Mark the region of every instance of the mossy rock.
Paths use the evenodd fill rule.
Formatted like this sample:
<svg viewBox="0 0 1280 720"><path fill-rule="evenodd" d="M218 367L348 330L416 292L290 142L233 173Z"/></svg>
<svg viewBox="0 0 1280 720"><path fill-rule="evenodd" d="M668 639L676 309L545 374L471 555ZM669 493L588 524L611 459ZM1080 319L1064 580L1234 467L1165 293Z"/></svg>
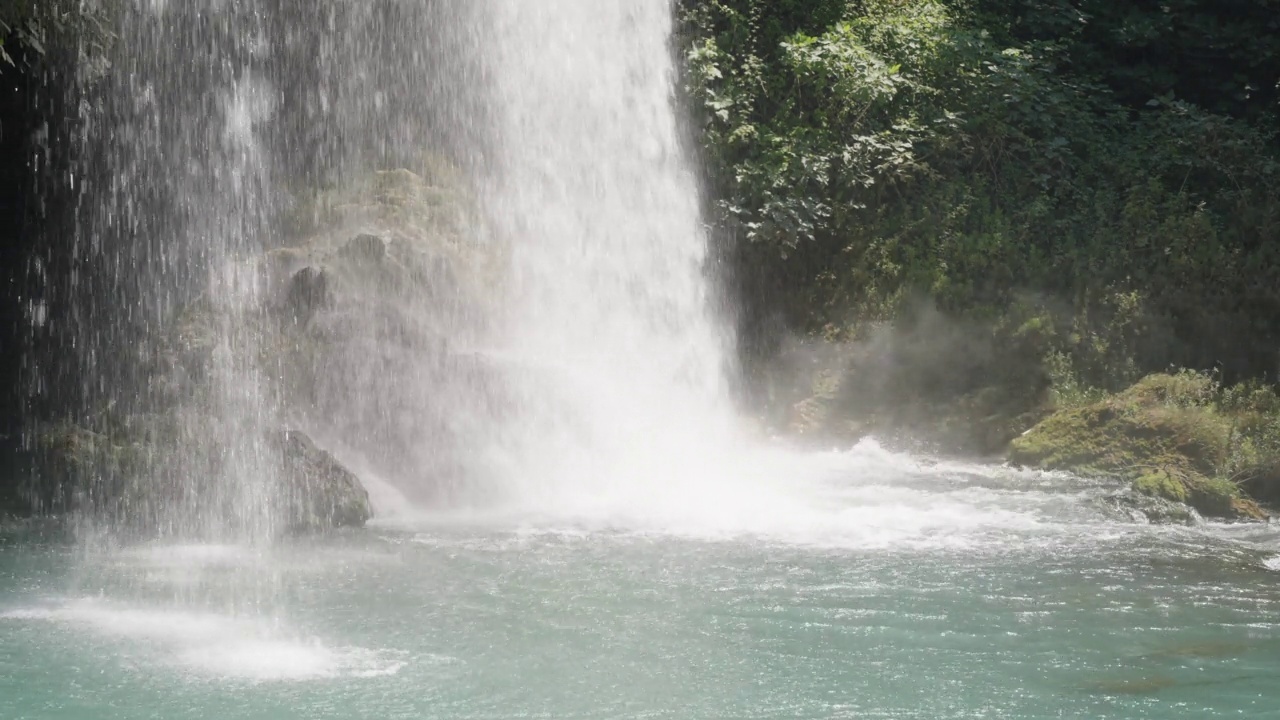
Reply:
<svg viewBox="0 0 1280 720"><path fill-rule="evenodd" d="M143 446L98 433L64 422L44 426L35 434L33 503L43 510L56 513L89 508L111 515L120 507L138 501L140 494L136 486L137 478L145 473L150 455Z"/></svg>
<svg viewBox="0 0 1280 720"><path fill-rule="evenodd" d="M1138 492L1148 496L1166 499L1183 503L1187 502L1190 494L1186 484L1182 480L1174 478L1166 470L1156 469L1139 476L1133 483L1133 488Z"/></svg>
<svg viewBox="0 0 1280 720"><path fill-rule="evenodd" d="M1171 470L1181 475L1190 474L1213 475L1227 457L1230 427L1208 410L1157 407L1134 404L1123 395L1094 404L1055 413L1011 443L1008 459L1015 464L1053 469L1094 471L1099 473L1120 474L1134 479L1155 471Z"/></svg>
<svg viewBox="0 0 1280 720"><path fill-rule="evenodd" d="M368 498L358 479L300 433L277 431L287 418L329 437L357 437L366 456L410 458L421 467L421 437L449 424L431 412L432 397L381 380L398 372L426 371L440 388L466 384L466 363L443 340L459 328L480 335L501 291L507 267L502 244L485 242L473 231L473 206L461 177L444 161L433 161L420 173L392 169L363 175L343 187L315 192L298 204L287 247L225 260L206 291L164 319L139 350L146 359L135 401L126 409L93 408L92 428L53 424L39 432L31 493L36 512L80 513L144 536L165 523L172 533L219 532L222 526L307 531L364 524L371 513ZM235 463L265 463L262 475L278 482L271 513L244 519L227 487L252 474L239 471ZM423 427L402 432L404 423L383 411L390 406L424 416ZM0 513L21 505L22 498L0 497Z"/></svg>
<svg viewBox="0 0 1280 720"><path fill-rule="evenodd" d="M283 485L285 521L290 532L305 533L345 527L362 527L373 515L367 492L357 477L327 452L317 447L307 435L298 431L288 430L272 434L270 442L278 457Z"/></svg>
<svg viewBox="0 0 1280 720"><path fill-rule="evenodd" d="M1221 478L1230 458L1232 422L1211 405L1212 393L1183 376L1156 375L1144 379L1127 390L1096 403L1056 412L1011 443L1007 459L1014 465L1104 475L1131 480L1135 491L1191 505L1206 516L1233 518L1262 518L1266 515L1255 503L1243 497L1236 484Z"/></svg>
<svg viewBox="0 0 1280 720"><path fill-rule="evenodd" d="M44 512L85 514L123 531L144 535L152 534L171 517L170 513L194 506L215 508L221 496L214 485L183 486L175 480L200 468L199 477L216 477L228 453L215 445L185 445L173 438L156 443L110 436L67 423L46 425L35 436L36 501ZM301 432L290 430L270 432L264 441L275 465L273 476L279 479L277 508L282 530L294 533L320 532L334 528L362 526L373 515L368 495L359 478Z"/></svg>

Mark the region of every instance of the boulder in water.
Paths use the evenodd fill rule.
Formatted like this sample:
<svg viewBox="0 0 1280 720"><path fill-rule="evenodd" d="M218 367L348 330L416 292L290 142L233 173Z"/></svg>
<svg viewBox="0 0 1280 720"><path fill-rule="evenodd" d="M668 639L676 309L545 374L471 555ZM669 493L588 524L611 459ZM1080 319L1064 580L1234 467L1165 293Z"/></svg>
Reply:
<svg viewBox="0 0 1280 720"><path fill-rule="evenodd" d="M283 506L289 530L293 532L312 532L344 527L361 527L372 517L368 494L356 476L327 452L317 447L307 435L295 430L285 430L273 434L269 441L279 457L284 501Z"/></svg>
<svg viewBox="0 0 1280 720"><path fill-rule="evenodd" d="M1092 404L1059 410L1012 442L1008 458L1013 465L1117 477L1131 481L1135 492L1187 504L1207 516L1237 519L1264 519L1267 514L1232 481L1225 478L1230 460L1232 427L1230 420L1205 403L1204 394L1192 380L1172 375L1150 375L1123 392Z"/></svg>
<svg viewBox="0 0 1280 720"><path fill-rule="evenodd" d="M37 492L29 499L31 504L44 511L89 513L121 529L143 535L154 533L170 512L186 503L212 508L218 501L214 486L184 486L175 480L193 466L206 470L198 475L216 477L220 459L226 456L215 448L201 448L180 445L175 439L144 440L106 436L65 422L47 426L35 436L34 469ZM269 433L265 444L274 456L279 482L277 512L284 530L295 533L317 532L337 528L362 526L372 515L368 494L357 477L303 433L291 430Z"/></svg>

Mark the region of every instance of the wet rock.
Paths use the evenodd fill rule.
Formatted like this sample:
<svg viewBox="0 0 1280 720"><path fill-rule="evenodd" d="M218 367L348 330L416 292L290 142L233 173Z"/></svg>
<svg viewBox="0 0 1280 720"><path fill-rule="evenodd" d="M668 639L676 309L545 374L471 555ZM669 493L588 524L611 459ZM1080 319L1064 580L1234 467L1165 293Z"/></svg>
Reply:
<svg viewBox="0 0 1280 720"><path fill-rule="evenodd" d="M30 514L32 507L28 496L30 488L22 486L21 479L30 476L29 459L28 454L23 451L19 436L0 434L0 517L11 516L24 516Z"/></svg>
<svg viewBox="0 0 1280 720"><path fill-rule="evenodd" d="M348 241L338 253L345 258L361 262L378 263L385 259L387 253L386 242L380 236L369 234L360 234Z"/></svg>
<svg viewBox="0 0 1280 720"><path fill-rule="evenodd" d="M357 477L330 454L316 446L306 434L295 430L285 430L273 434L270 440L280 462L284 500L283 507L288 528L293 532L313 532L344 527L361 527L373 516L367 492Z"/></svg>
<svg viewBox="0 0 1280 720"><path fill-rule="evenodd" d="M1129 520L1154 524L1196 525L1204 522L1199 513L1193 508L1184 503L1131 491L1127 491L1099 498L1102 509L1110 514Z"/></svg>
<svg viewBox="0 0 1280 720"><path fill-rule="evenodd" d="M413 467L414 479L446 461L432 461L440 445L456 445L458 457L477 443L469 435L490 426L488 417L504 412L496 400L470 398L474 388L496 386L503 379L455 356L445 339L459 328L478 331L506 270L503 249L479 242L470 232L471 208L463 187L444 173L421 175L398 169L355 180L348 187L317 193L298 212L305 219L288 246L239 260L191 303L175 312L146 343L137 404L118 412L146 415L112 420L113 410L94 407L92 431L70 427L49 430L41 440L41 462L30 495L39 512L86 511L105 525L138 533L219 533L259 519L244 520L239 496L226 490L247 476L235 463L265 461L261 476L279 476L269 514L279 526L305 531L362 524L371 514L366 492L351 472L300 433L275 431L289 417L328 436L348 438L380 474ZM225 395L253 383L246 405ZM0 512L28 501L0 496Z"/></svg>
<svg viewBox="0 0 1280 720"><path fill-rule="evenodd" d="M35 437L34 474L39 493L29 499L41 511L56 513L78 512L93 516L121 531L146 536L171 523L175 513L192 507L217 508L220 501L217 483L182 483L183 478L221 478L226 470L225 444L184 444L176 438L154 438L151 442L97 433L65 422L43 428ZM358 478L300 431L278 431L267 435L266 446L274 455L280 485L275 506L282 530L294 533L318 532L337 528L362 526L372 515L368 495Z"/></svg>
<svg viewBox="0 0 1280 720"><path fill-rule="evenodd" d="M171 403L194 392L196 387L207 377L218 344L221 327L217 313L206 298L200 298L182 310L151 350L150 384L152 389Z"/></svg>
<svg viewBox="0 0 1280 720"><path fill-rule="evenodd" d="M117 517L120 509L137 501L141 495L138 480L146 471L147 453L140 445L113 438L67 423L45 425L35 433L33 458L33 492L29 498L31 504L44 511L59 513L75 510L94 510L108 517Z"/></svg>
<svg viewBox="0 0 1280 720"><path fill-rule="evenodd" d="M1274 507L1280 507L1280 461L1273 461L1243 471L1241 479L1241 488L1253 498Z"/></svg>
<svg viewBox="0 0 1280 720"><path fill-rule="evenodd" d="M306 324L321 309L328 304L328 282L323 270L310 266L302 269L293 275L288 292L287 306L297 324Z"/></svg>

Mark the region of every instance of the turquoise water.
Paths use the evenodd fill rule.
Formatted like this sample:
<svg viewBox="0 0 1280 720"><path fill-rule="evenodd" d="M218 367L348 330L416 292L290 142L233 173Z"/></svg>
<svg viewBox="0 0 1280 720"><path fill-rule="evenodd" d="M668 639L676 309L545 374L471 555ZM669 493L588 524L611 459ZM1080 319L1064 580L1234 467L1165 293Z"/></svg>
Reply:
<svg viewBox="0 0 1280 720"><path fill-rule="evenodd" d="M746 514L736 527L723 512L534 514L401 516L360 532L260 549L234 546L150 545L110 549L47 541L11 532L0 541L0 718L1269 718L1280 717L1280 577L1272 567L1280 534L1266 526L1154 527L1108 516L1095 500L1113 489L1102 483L973 466L923 465L901 456L829 458L814 504L784 507L772 518Z"/></svg>

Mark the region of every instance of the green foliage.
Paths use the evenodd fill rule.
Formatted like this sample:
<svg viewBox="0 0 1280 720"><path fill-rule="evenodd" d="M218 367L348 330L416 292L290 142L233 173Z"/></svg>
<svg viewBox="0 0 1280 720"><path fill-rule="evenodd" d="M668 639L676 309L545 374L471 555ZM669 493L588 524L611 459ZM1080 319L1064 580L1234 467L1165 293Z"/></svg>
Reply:
<svg viewBox="0 0 1280 720"><path fill-rule="evenodd" d="M1255 116L1273 111L1276 98L1275 78L1280 67L1280 48L1276 41L1280 20L1275 3L1270 0L1230 0L1226 2L1203 0L1171 0L1159 3L1117 3L1104 0L1000 0L979 0L974 4L985 24L1003 35L1008 43L1053 39L1069 47L1072 62L1079 70L1103 79L1120 97L1137 106L1153 98L1170 95L1187 99L1214 112L1236 116Z"/></svg>
<svg viewBox="0 0 1280 720"><path fill-rule="evenodd" d="M1134 481L1134 488L1141 493L1156 497L1161 497L1179 502L1186 502L1189 497L1189 493L1184 483L1174 478L1166 470L1154 470L1143 474Z"/></svg>
<svg viewBox="0 0 1280 720"><path fill-rule="evenodd" d="M1255 497L1273 503L1280 495L1280 402L1273 388L1253 381L1224 388L1215 377L1207 373L1185 370L1147 376L1126 390L1091 403L1059 410L1011 444L1010 460L1022 465L1114 475L1131 481L1138 492L1191 504L1208 516L1255 517L1262 513L1242 492L1242 487Z"/></svg>
<svg viewBox="0 0 1280 720"><path fill-rule="evenodd" d="M1075 407L1096 402L1104 396L1104 391L1086 384L1080 379L1079 374L1074 368L1071 356L1062 351L1054 350L1045 355L1044 366L1049 377L1053 403L1056 408L1062 409Z"/></svg>
<svg viewBox="0 0 1280 720"><path fill-rule="evenodd" d="M1209 408L1215 405L1220 393L1220 386L1217 380L1207 373L1183 369L1169 374L1156 374L1145 377L1123 394L1132 401L1153 407L1163 407L1175 409Z"/></svg>
<svg viewBox="0 0 1280 720"><path fill-rule="evenodd" d="M1081 402L1094 389L1114 391L1170 366L1217 369L1230 381L1274 374L1280 331L1280 158L1275 140L1275 77L1280 74L1280 40L1248 30L1277 23L1278 14L1187 0L1141 10L1117 3L1034 0L1005 4L956 0L869 0L807 4L744 0L687 0L683 12L688 90L703 119L702 133L730 258L748 319L779 311L792 327L852 338L877 321L898 321L912 299L923 295L949 316L981 321L998 342L1008 338L1033 317L1038 362L1048 357L1061 402Z"/></svg>

